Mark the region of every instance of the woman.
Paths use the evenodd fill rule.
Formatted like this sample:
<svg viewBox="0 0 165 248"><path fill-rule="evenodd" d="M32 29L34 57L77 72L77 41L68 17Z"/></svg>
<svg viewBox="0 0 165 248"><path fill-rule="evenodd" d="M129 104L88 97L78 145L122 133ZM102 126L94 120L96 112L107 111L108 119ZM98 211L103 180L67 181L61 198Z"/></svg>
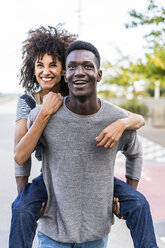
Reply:
<svg viewBox="0 0 165 248"><path fill-rule="evenodd" d="M23 87L28 94L21 96L18 102L15 132L15 159L19 165L27 161L23 166L16 165L16 176L17 186L19 194L12 206L13 213L12 218L9 247L15 247L19 248L26 247L32 247L32 245L42 204L47 201L47 195L42 176L42 174L33 180L32 183L27 184L30 171L30 156L37 144L38 140L42 133L52 114L56 112L60 107L64 96L68 94L68 88L64 81L64 69L65 65L64 60L65 51L69 43L75 40L76 36L70 34L59 26L56 28L51 27L47 28L42 27L38 29L29 31L28 38L25 40L23 48L23 61L21 69L21 83ZM134 114L128 113L128 117L117 121L104 129L96 139L98 146L103 146L106 148L112 148L116 143L125 129L136 129L140 127L145 123L142 117ZM27 133L27 120L29 112L38 104L43 104L41 111L33 125ZM36 147L36 158L41 159L42 152L40 147ZM117 207L117 214L119 211Z"/></svg>

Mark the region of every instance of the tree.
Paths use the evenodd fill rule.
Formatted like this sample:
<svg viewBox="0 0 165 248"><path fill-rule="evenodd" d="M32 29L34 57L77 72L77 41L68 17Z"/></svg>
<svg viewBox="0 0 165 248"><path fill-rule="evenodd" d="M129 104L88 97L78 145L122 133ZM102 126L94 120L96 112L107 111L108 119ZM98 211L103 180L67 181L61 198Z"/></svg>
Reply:
<svg viewBox="0 0 165 248"><path fill-rule="evenodd" d="M129 10L129 14L132 18L132 21L128 24L125 25L127 29L128 28L132 28L140 26L148 25L152 27L152 31L145 35L147 41L151 41L154 43L164 44L165 42L165 9L161 2L156 0L149 0L149 4L147 9L144 13L140 13L133 9L130 12Z"/></svg>
<svg viewBox="0 0 165 248"><path fill-rule="evenodd" d="M126 66L122 66L120 62L113 65L110 63L104 63L104 67L107 72L103 82L105 84L111 84L111 85L115 84L123 87L125 95L126 95L131 85L135 96L138 94L135 89L135 82L139 82L142 78L146 83L146 89L151 89L153 85L158 87L159 84L162 93L163 95L165 84L165 9L159 1L155 0L149 0L149 4L147 10L143 13L139 13L135 10L131 10L129 13L132 18L132 20L129 24L125 24L127 28L134 28L140 26L147 25L152 26L152 30L145 36L148 41L152 41L152 46L150 42L147 44L150 48L149 52L145 54L145 59L138 59L137 62L133 63L128 59ZM148 94L152 91L148 90Z"/></svg>
<svg viewBox="0 0 165 248"><path fill-rule="evenodd" d="M143 79L146 83L146 88L150 88L150 84L156 84L156 82L159 82L162 93L165 85L165 47L157 44L155 44L155 45L152 52L150 53L146 53L145 56L145 63L144 60L140 59L135 63L129 62L128 66L125 67L118 64L113 65L109 63L106 63L103 65L107 73L106 77L104 79L104 84L115 84L123 87L126 96L128 90L131 85L133 90L132 92L136 98L137 93L134 84L139 81Z"/></svg>
<svg viewBox="0 0 165 248"><path fill-rule="evenodd" d="M111 63L107 62L102 65L102 66L106 72L105 75L106 75L103 79L103 84L106 85L111 85L111 86L115 85L123 88L123 95L125 98L128 94L128 91L131 86L132 90L132 92L136 97L136 92L134 84L136 81L140 80L141 76L141 75L133 71L131 68L133 65L131 62L130 65L126 67L123 66L118 63L117 63L113 65Z"/></svg>

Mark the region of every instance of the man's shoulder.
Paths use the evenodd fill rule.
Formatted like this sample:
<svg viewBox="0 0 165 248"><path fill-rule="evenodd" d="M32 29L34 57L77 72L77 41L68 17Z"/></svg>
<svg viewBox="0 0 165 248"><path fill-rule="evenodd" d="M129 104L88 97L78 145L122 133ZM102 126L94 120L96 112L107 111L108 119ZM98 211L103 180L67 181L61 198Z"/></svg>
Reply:
<svg viewBox="0 0 165 248"><path fill-rule="evenodd" d="M36 117L40 111L42 107L42 103L41 105L37 106L31 110L30 115L29 114L30 118L34 118L32 119L36 118Z"/></svg>
<svg viewBox="0 0 165 248"><path fill-rule="evenodd" d="M114 119L124 118L128 116L127 112L123 109L122 109L116 105L106 100L102 99L100 99L101 101L102 106L104 110L105 111L110 114L114 116L116 118Z"/></svg>

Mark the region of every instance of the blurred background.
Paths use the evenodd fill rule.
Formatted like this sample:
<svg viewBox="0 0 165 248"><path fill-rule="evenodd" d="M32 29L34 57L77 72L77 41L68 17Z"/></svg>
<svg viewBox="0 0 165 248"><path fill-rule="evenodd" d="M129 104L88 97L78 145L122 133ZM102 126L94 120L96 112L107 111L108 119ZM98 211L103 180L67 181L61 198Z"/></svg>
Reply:
<svg viewBox="0 0 165 248"><path fill-rule="evenodd" d="M157 237L159 243L159 247L165 247L165 194L164 190L165 184L165 0L123 0L101 0L77 0L63 1L49 0L45 1L41 0L14 0L6 0L0 2L0 31L1 35L0 44L0 73L1 77L0 88L0 148L1 162L0 185L0 196L1 210L0 217L1 221L0 228L0 248L7 247L9 229L10 225L11 211L11 204L17 194L14 176L13 147L13 141L16 105L19 95L23 93L23 90L19 84L19 70L21 63L22 53L22 42L26 39L28 30L42 26L55 26L59 23L63 23L63 27L73 33L78 34L78 38L93 43L99 50L102 60L103 79L98 86L98 93L101 97L133 112L141 114L145 117L146 125L138 131L141 140L143 145L144 161L142 176L139 186L139 190L146 196L150 203L152 213ZM120 221L116 220L116 225L113 227L109 242L109 246L113 248L133 247L127 228ZM124 159L120 153L117 158L115 175L124 179ZM40 167L34 158L31 177L38 176ZM120 242L118 236L122 237Z"/></svg>

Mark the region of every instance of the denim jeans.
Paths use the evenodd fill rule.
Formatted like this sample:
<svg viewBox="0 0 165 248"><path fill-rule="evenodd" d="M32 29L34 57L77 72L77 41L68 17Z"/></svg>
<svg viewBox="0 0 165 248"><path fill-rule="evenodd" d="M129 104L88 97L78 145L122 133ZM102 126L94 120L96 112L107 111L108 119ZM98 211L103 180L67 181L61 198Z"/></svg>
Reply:
<svg viewBox="0 0 165 248"><path fill-rule="evenodd" d="M40 232L38 234L38 243L37 248L70 248L106 248L108 240L108 235L107 235L102 239L94 241L82 243L77 244L73 243L65 243L57 242L48 237Z"/></svg>
<svg viewBox="0 0 165 248"><path fill-rule="evenodd" d="M39 219L42 202L47 202L47 193L43 179L42 174L36 178L30 183L26 184L12 205L12 216L10 233L9 242L9 248L31 248L32 244L35 234L37 226L37 220ZM126 183L114 177L114 196L119 198L120 204L120 210L121 214L126 220L127 226L130 230L134 245L135 248L157 248L156 240L150 210L149 205L147 201L144 196Z"/></svg>
<svg viewBox="0 0 165 248"><path fill-rule="evenodd" d="M126 221L127 226L130 230L130 231L134 245L135 248L158 248L155 235L154 230L149 204L145 197L139 192L129 185L121 180L116 178L114 178L114 196L119 198L120 204L120 212L121 216L123 216Z"/></svg>
<svg viewBox="0 0 165 248"><path fill-rule="evenodd" d="M42 203L47 201L47 195L46 188L44 183L42 173L40 176L34 179L33 179L32 183L30 183L26 184L15 200L12 205L12 215L10 231L9 240L9 248L31 248L35 235L37 227L37 220L39 220Z"/></svg>

